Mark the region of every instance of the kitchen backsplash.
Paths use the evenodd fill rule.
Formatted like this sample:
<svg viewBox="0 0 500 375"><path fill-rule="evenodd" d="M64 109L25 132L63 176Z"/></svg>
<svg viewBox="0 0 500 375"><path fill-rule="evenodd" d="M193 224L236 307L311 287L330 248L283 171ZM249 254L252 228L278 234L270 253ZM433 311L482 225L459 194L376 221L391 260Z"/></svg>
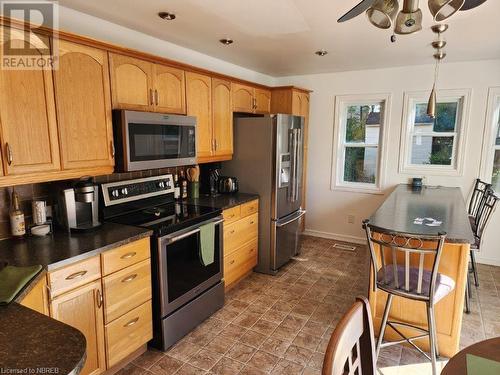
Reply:
<svg viewBox="0 0 500 375"><path fill-rule="evenodd" d="M46 201L48 206L53 206L57 198L56 196L57 192L64 188L71 186L74 180L68 180L66 181L59 181L43 183L15 186L14 188L20 199L21 208L24 213L27 226L32 223L32 213L31 202L34 200L42 200ZM148 177L171 173L178 173L187 167L180 167L176 168L171 168L157 169L125 173L116 173L108 175L93 177L96 184ZM0 239L10 238L10 228L9 213L11 202L12 187L0 188Z"/></svg>

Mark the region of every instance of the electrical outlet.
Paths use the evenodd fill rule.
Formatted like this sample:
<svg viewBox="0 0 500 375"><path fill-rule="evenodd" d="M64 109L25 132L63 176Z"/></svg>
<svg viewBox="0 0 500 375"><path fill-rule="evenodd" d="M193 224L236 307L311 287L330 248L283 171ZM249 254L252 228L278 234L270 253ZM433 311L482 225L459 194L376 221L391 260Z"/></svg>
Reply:
<svg viewBox="0 0 500 375"><path fill-rule="evenodd" d="M347 218L347 222L350 224L354 224L355 222L355 216L353 215L348 215Z"/></svg>

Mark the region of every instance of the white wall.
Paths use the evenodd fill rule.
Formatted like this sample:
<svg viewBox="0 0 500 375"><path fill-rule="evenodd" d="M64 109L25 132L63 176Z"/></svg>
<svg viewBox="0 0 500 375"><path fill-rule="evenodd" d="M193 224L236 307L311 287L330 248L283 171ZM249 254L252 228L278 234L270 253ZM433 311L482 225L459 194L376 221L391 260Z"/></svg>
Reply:
<svg viewBox="0 0 500 375"><path fill-rule="evenodd" d="M310 234L355 241L364 241L361 225L362 220L369 217L383 201L396 184L407 183L412 176L398 173L400 139L402 126L403 96L404 91L429 90L432 84L433 65L418 66L287 77L277 79L277 84L293 84L315 90L311 95L307 200L308 211L306 229ZM389 123L389 137L386 168L386 184L385 195L377 195L336 191L330 190L332 163L334 108L334 98L336 94L390 93L392 97L392 106ZM488 87L500 86L500 60L445 64L441 66L438 87L445 89L457 89L472 88L471 107L465 151L466 152L464 173L461 177L426 176L426 182L430 185L459 186L467 199L475 178L479 176L487 100ZM482 262L500 265L500 214L500 206L489 225L480 258ZM350 213L356 217L355 224L348 224L347 217Z"/></svg>
<svg viewBox="0 0 500 375"><path fill-rule="evenodd" d="M274 83L274 78L270 76L245 68L169 42L132 30L104 20L60 5L59 10L59 26L60 30L66 31L86 36L113 44L149 53L223 74L254 82L272 86Z"/></svg>

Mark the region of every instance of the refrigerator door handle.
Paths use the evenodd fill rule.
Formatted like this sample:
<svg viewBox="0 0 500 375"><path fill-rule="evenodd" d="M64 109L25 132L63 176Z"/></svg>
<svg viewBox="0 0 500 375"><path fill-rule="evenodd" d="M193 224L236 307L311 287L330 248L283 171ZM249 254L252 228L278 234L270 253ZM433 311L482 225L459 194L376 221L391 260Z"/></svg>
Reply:
<svg viewBox="0 0 500 375"><path fill-rule="evenodd" d="M301 153L301 144L302 142L301 137L301 133L300 129L296 129L296 150L295 171L295 194L294 201L296 202L299 198L299 184L300 180L299 168L301 161L302 156Z"/></svg>
<svg viewBox="0 0 500 375"><path fill-rule="evenodd" d="M306 214L306 210L299 210L292 218L281 223L282 222L277 221L276 223L276 227L279 228L287 225L299 219Z"/></svg>

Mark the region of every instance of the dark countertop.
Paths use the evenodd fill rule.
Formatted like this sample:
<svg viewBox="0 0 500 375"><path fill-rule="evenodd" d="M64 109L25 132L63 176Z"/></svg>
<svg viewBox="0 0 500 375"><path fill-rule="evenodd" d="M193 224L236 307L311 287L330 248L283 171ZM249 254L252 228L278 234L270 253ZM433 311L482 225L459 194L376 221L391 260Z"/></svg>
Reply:
<svg viewBox="0 0 500 375"><path fill-rule="evenodd" d="M85 362L86 356L86 341L84 335L76 329L18 304L14 303L7 306L0 306L0 373L5 374L28 373L50 373L64 375L69 374L74 375L79 374ZM23 370L27 372L14 372Z"/></svg>
<svg viewBox="0 0 500 375"><path fill-rule="evenodd" d="M398 185L377 210L369 219L370 224L387 229L409 233L426 235L447 232L447 242L458 243L474 243L474 238L468 218L466 206L460 188L452 187L435 187L425 186L420 190L413 190L410 185ZM431 226L414 224L415 218L428 218L433 218L443 223L439 226Z"/></svg>
<svg viewBox="0 0 500 375"><path fill-rule="evenodd" d="M100 253L128 243L151 235L152 231L142 228L112 223L104 223L100 228L88 233L70 233L56 230L54 234L41 237L32 236L21 239L8 239L0 241L0 262L4 261L11 265L18 266L42 265L48 271L88 258Z"/></svg>
<svg viewBox="0 0 500 375"><path fill-rule="evenodd" d="M223 209L227 209L260 198L257 194L242 193L238 192L239 193L224 194L220 194L214 197L207 195L200 194L200 199L189 199L189 204L194 204L202 206L206 206Z"/></svg>
<svg viewBox="0 0 500 375"><path fill-rule="evenodd" d="M10 370L35 368L58 369L58 374L78 374L84 365L86 354L86 338L76 329L14 302L7 306L0 306L0 373L6 373ZM112 223L104 223L100 228L88 233L69 233L65 231L57 230L51 235L40 237L33 236L22 239L7 239L0 242L0 262L16 266L42 265L43 269L18 295L15 301L19 302L48 271L88 258L103 252L151 235L152 231L142 228Z"/></svg>

